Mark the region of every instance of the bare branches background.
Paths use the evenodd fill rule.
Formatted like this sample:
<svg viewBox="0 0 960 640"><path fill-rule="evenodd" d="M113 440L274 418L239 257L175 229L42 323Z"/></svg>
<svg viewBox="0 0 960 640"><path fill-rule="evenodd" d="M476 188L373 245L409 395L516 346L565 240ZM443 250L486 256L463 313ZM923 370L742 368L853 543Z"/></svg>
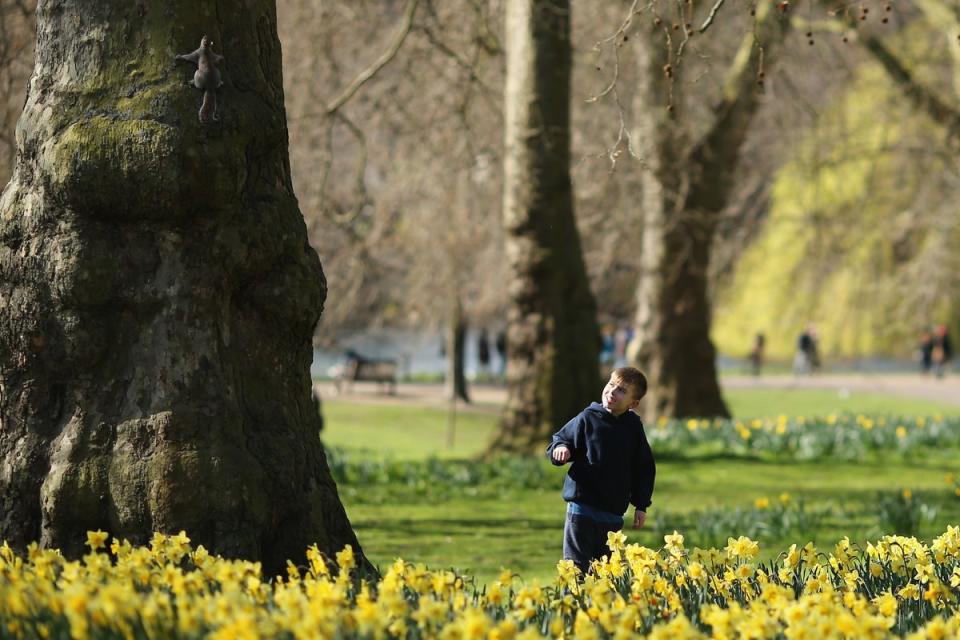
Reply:
<svg viewBox="0 0 960 640"><path fill-rule="evenodd" d="M446 310L445 297L459 291L470 323L496 325L503 307L501 204L503 25L501 0L278 0L294 182L313 245L323 261L331 292L317 337L328 343L353 330L381 323L439 327ZM742 253L760 237L772 202L770 188L786 162L807 164L811 178L839 163L837 138L853 137L854 127L821 120L879 52L888 51L909 68L912 89L886 94L891 116L925 124L891 143L890 152L911 206L888 212L892 254L902 258L885 278L865 284L876 298L881 286L909 301L889 322L905 322L909 306L924 305L960 292L953 246L957 231L952 203L959 179L953 148L942 144L947 136L919 114L908 96L933 95L949 118L957 113L960 60L956 16L942 0L888 3L869 0L870 18L862 21L859 6L805 3L788 9L795 26L780 64L771 71L755 69L763 103L747 137L732 199L720 218L710 277L722 308ZM675 108L683 140L700 138L722 93L723 73L734 57L739 40L754 27L750 2L623 0L602 3L573 0L574 98L572 109L575 204L587 264L603 318L626 319L633 313L642 233L638 208L645 161L635 142L638 71L633 44L639 29L660 28L669 53L671 89L664 108ZM31 72L35 0L0 0L0 183L11 175L15 154L15 129ZM815 297L816 284L839 270L857 248L836 218L811 205L799 223L815 231L801 281ZM863 206L883 208L888 186L879 178ZM876 82L896 83L878 75Z"/></svg>

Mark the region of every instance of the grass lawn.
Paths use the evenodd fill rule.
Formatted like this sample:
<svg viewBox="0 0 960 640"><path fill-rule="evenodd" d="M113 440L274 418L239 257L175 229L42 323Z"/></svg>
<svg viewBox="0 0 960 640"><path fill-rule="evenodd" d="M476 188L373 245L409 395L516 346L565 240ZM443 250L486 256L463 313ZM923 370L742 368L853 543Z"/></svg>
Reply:
<svg viewBox="0 0 960 640"><path fill-rule="evenodd" d="M411 495L399 497L393 492L381 502L376 489L343 487L340 494L366 554L379 566L387 566L396 556L436 568L455 568L484 582L494 579L502 568L511 568L528 580L536 578L544 582L551 580L559 556L565 506L560 497L563 469L557 469L555 490L516 490L492 496L465 493L442 500ZM920 529L927 538L942 532L947 524L960 523L960 499L954 498L943 480L946 471L958 471L951 463L960 452L953 451L931 465L925 460L901 461L867 464L829 462L790 464L737 460L659 461L658 480L650 515L655 520L658 508L677 512L750 506L757 497L775 498L786 491L793 500L803 500L809 505L834 505L842 515L828 518L802 539L761 540L765 560L794 543L802 544L812 539L819 547L830 549L844 535L862 543L889 532L881 527L873 505L879 491L897 493L907 487L939 508L936 520ZM664 541L651 532L626 530L631 541L659 548ZM682 531L690 541L696 538L696 531Z"/></svg>
<svg viewBox="0 0 960 640"><path fill-rule="evenodd" d="M823 416L835 413L872 413L914 415L960 415L960 405L948 405L920 399L897 397L875 393L852 392L842 393L832 390L806 389L731 389L724 391L724 396L733 415L739 418L748 418L774 416L782 414L790 416Z"/></svg>
<svg viewBox="0 0 960 640"><path fill-rule="evenodd" d="M326 445L374 455L387 455L399 459L419 459L427 457L450 458L472 457L484 449L495 426L496 414L471 410L459 410L456 415L453 448L449 447L448 413L440 408L403 405L365 405L352 402L348 403L335 399L325 400L323 406L326 427L321 437Z"/></svg>
<svg viewBox="0 0 960 640"><path fill-rule="evenodd" d="M324 400L324 414L328 427L322 436L327 445L375 455L387 455L400 459L414 459L427 457L450 458L471 457L482 451L491 436L497 418L496 411L460 408L456 415L453 448L449 447L448 412L438 407L360 403L332 398ZM823 416L844 411L854 413L892 413L910 415L960 415L960 405L944 405L920 400L854 392L843 398L835 392L822 390L738 389L725 392L725 396L733 414L739 418L747 418L786 415Z"/></svg>
<svg viewBox="0 0 960 640"><path fill-rule="evenodd" d="M565 469L549 468L555 479L550 489L489 491L480 486L438 496L427 487L340 486L341 497L364 550L373 562L385 568L396 556L436 568L455 568L484 582L494 579L502 568L514 569L525 579L551 580L560 551L564 506L559 494ZM793 543L803 544L811 539L820 547L829 548L845 534L855 541L866 541L891 532L883 527L876 508L878 492L894 495L906 487L938 509L936 520L920 528L927 539L960 521L960 502L943 480L947 472L960 472L960 452L948 450L862 462L821 461L800 463L719 456L694 459L660 459L651 519L656 519L658 510L678 513L752 506L757 497L775 498L785 492L811 506L835 506L837 511L801 538L760 540L766 559ZM331 399L324 403L327 428L322 435L326 445L343 451L352 459L388 456L396 459L469 458L483 449L497 418L488 411L459 411L453 449L446 448L447 413L441 408L350 404ZM780 414L824 415L836 411L905 413L909 414L960 413L959 407L939 407L928 403L859 394L841 399L835 393L818 391L738 390L727 395L738 416L748 417ZM630 540L659 548L663 543L651 531L627 531ZM696 530L684 532L688 539L696 539Z"/></svg>

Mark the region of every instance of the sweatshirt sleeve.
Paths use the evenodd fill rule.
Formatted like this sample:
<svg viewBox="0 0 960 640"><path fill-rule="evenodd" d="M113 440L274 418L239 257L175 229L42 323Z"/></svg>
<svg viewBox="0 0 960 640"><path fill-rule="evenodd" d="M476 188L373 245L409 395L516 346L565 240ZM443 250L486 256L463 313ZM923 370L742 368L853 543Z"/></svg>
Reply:
<svg viewBox="0 0 960 640"><path fill-rule="evenodd" d="M642 433L633 464L633 474L631 492L631 503L643 512L651 505L656 472L656 466L652 451L644 433Z"/></svg>
<svg viewBox="0 0 960 640"><path fill-rule="evenodd" d="M570 420L563 428L553 435L552 439L546 450L546 454L551 463L558 467L562 464L553 460L552 453L555 447L561 444L567 447L570 450L572 458L582 440L581 418L581 414Z"/></svg>

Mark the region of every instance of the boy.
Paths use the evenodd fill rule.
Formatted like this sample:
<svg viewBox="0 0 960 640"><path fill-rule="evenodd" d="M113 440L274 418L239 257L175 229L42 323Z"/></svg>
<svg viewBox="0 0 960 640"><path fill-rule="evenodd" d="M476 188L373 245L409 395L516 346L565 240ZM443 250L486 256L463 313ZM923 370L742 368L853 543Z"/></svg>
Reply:
<svg viewBox="0 0 960 640"><path fill-rule="evenodd" d="M556 433L547 449L547 454L553 464L557 466L573 461L564 481L563 498L568 504L563 543L563 559L572 560L584 573L589 569L591 561L608 553L607 532L622 530L624 513L629 502L635 505L633 528L644 526L646 510L650 504L655 478L655 462L639 417L633 412L646 392L648 383L642 372L634 367L623 367L614 370L602 393L602 403L593 403Z"/></svg>

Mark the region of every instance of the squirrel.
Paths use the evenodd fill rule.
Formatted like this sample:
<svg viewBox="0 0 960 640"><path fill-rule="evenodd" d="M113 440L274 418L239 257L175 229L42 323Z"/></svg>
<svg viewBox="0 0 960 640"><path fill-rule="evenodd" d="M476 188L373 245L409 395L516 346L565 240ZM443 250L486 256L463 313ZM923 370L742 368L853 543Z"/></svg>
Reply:
<svg viewBox="0 0 960 640"><path fill-rule="evenodd" d="M223 56L214 53L210 48L213 44L205 34L201 40L200 47L191 53L176 56L174 60L183 60L196 63L197 68L191 84L197 88L204 91L204 97L199 113L199 120L203 123L219 120L216 103L216 90L223 84L220 72L216 66L224 60Z"/></svg>

